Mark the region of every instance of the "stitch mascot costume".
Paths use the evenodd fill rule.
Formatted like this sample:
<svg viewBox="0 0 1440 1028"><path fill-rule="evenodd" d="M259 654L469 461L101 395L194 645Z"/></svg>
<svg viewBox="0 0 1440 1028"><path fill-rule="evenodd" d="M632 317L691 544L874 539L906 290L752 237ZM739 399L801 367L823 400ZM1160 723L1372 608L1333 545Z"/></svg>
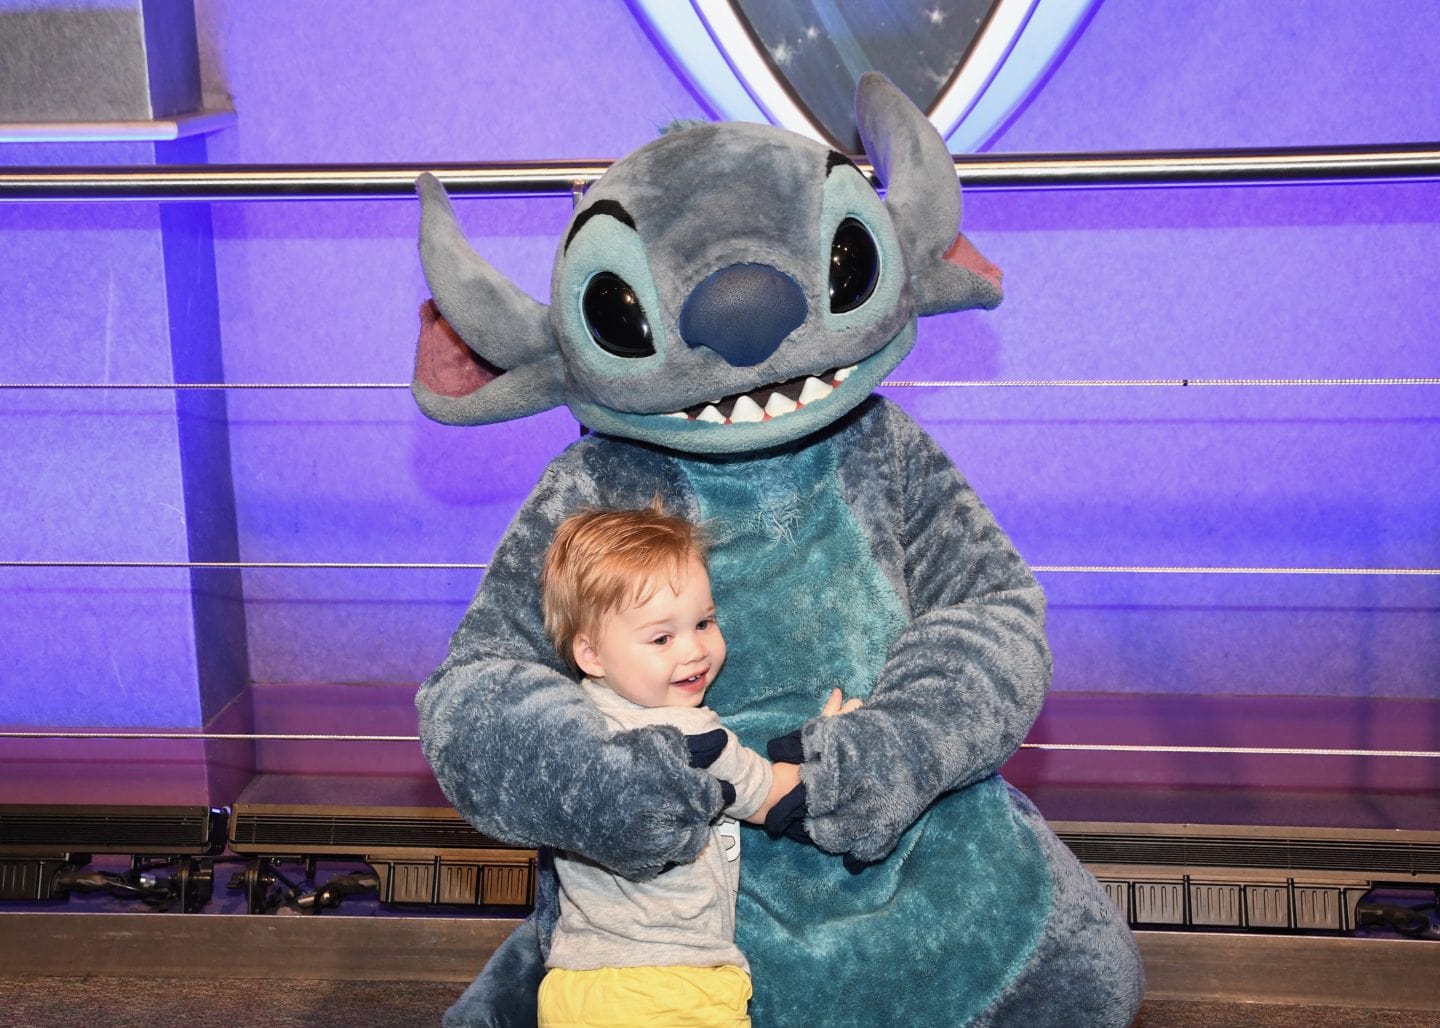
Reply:
<svg viewBox="0 0 1440 1028"><path fill-rule="evenodd" d="M435 303L424 308L413 394L429 417L457 426L501 422L564 405L592 432L555 457L508 530L442 664L417 697L425 751L450 801L481 830L512 843L570 850L637 881L695 857L723 803L720 784L690 764L685 739L669 726L609 734L545 638L536 578L557 522L579 507L646 507L658 495L670 511L704 523L711 539L710 572L731 655L706 700L747 745L762 751L772 739L802 770L788 833L744 832L737 940L753 967L756 1026L1127 1025L1139 1009L1143 976L1132 937L1110 901L1024 798L996 775L1035 720L1051 676L1042 591L989 512L939 447L901 410L871 392L914 345L917 317L999 303L999 273L959 234L960 200L953 164L938 133L889 80L872 72L859 83L856 114L865 150L887 191L884 199L846 157L784 130L753 124L694 124L670 132L614 164L578 205L555 261L550 306L534 301L478 257L464 240L439 180L422 176L421 259ZM530 1025L557 901L554 875L542 873L537 906L446 1016L452 1024ZM843 717L814 717L834 686L866 705Z"/></svg>

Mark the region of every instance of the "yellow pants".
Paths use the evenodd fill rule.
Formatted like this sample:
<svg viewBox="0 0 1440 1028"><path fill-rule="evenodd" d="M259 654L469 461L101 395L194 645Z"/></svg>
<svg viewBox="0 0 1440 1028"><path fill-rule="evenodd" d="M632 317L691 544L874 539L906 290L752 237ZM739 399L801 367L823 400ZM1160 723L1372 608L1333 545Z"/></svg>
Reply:
<svg viewBox="0 0 1440 1028"><path fill-rule="evenodd" d="M749 975L736 966L709 967L665 966L606 968L577 971L554 968L547 973L539 988L538 1028L717 1028L750 1028L747 1005L752 993Z"/></svg>

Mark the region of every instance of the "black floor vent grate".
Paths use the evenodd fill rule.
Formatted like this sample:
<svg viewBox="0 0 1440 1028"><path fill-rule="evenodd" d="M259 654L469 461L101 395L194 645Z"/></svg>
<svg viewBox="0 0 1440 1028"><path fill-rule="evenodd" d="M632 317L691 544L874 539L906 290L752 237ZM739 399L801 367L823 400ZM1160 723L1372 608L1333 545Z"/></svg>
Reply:
<svg viewBox="0 0 1440 1028"><path fill-rule="evenodd" d="M358 852L382 848L415 848L458 849L509 848L479 832L459 818L446 819L336 815L294 815L236 813L232 833L234 843L250 846L297 847L317 846L350 848Z"/></svg>
<svg viewBox="0 0 1440 1028"><path fill-rule="evenodd" d="M1062 840L1086 864L1132 864L1174 866L1201 866L1379 872L1399 874L1440 874L1440 844L1401 841L1372 843L1336 840L1259 839L1239 837L1119 835L1076 833L1059 833Z"/></svg>
<svg viewBox="0 0 1440 1028"><path fill-rule="evenodd" d="M193 813L175 814L112 814L90 811L11 812L0 810L0 846L11 847L27 846L52 848L132 850L140 852L173 848L204 848L210 840L210 820L208 811L202 809Z"/></svg>

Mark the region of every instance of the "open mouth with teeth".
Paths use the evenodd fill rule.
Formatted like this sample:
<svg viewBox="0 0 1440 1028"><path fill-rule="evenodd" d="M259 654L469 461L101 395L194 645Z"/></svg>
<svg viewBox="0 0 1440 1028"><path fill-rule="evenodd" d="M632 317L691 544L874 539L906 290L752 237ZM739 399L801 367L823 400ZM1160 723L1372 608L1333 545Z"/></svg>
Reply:
<svg viewBox="0 0 1440 1028"><path fill-rule="evenodd" d="M825 399L855 371L856 364L813 375L798 376L780 383L763 386L751 391L696 405L665 416L715 424L733 424L756 423L775 419Z"/></svg>
<svg viewBox="0 0 1440 1028"><path fill-rule="evenodd" d="M675 688L688 692L692 692L704 686L706 678L709 673L708 669L697 674L671 683L671 687Z"/></svg>
<svg viewBox="0 0 1440 1028"><path fill-rule="evenodd" d="M861 404L910 350L916 337L913 320L876 350L854 363L753 388L744 392L667 413L640 413L623 411L577 397L566 399L571 412L591 431L648 442L683 453L715 455L740 454L783 445L833 423Z"/></svg>

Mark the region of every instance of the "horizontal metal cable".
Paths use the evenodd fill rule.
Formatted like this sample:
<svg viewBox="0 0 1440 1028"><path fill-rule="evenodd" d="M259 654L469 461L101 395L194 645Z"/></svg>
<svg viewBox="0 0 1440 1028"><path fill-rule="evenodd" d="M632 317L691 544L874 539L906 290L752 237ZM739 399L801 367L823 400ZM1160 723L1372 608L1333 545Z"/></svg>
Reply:
<svg viewBox="0 0 1440 1028"><path fill-rule="evenodd" d="M1355 378L1171 378L1149 379L1020 379L998 380L898 380L881 382L881 388L1089 388L1222 387L1372 387L1440 385L1440 377L1359 377ZM0 384L0 390L66 391L80 390L410 390L410 383L111 383L13 382Z"/></svg>
<svg viewBox="0 0 1440 1028"><path fill-rule="evenodd" d="M1023 743L1020 748L1037 750L1129 753L1172 753L1187 754L1348 757L1372 757L1440 759L1440 751L1425 751L1275 747L1197 746L1057 743Z"/></svg>
<svg viewBox="0 0 1440 1028"><path fill-rule="evenodd" d="M18 167L0 170L0 201L210 201L368 199L414 199L414 179L423 172L436 173L453 195L570 197L600 177L614 162L603 159L526 162L346 165L200 165L81 167ZM954 157L957 173L969 191L1000 189L1129 187L1440 179L1440 142L1364 146L1054 154L973 154ZM873 170L861 154L855 163L868 173Z"/></svg>
<svg viewBox="0 0 1440 1028"><path fill-rule="evenodd" d="M1051 388L1072 387L1093 388L1134 387L1324 387L1429 386L1440 385L1440 378L1409 377L1405 378L1179 378L1153 379L1025 379L1003 380L923 380L882 382L881 386L921 388Z"/></svg>
<svg viewBox="0 0 1440 1028"><path fill-rule="evenodd" d="M122 740L187 740L210 741L329 741L352 742L419 742L419 736L389 735L377 735L253 733L152 732L6 731L0 733L0 738L31 739L99 739Z"/></svg>
<svg viewBox="0 0 1440 1028"><path fill-rule="evenodd" d="M1232 566L1128 566L1106 565L1030 565L1030 571L1040 573L1158 574L1195 575L1296 575L1335 576L1440 576L1440 568L1354 568L1332 567L1254 567Z"/></svg>
<svg viewBox="0 0 1440 1028"><path fill-rule="evenodd" d="M1129 753L1177 753L1181 754L1407 758L1440 759L1440 751L1425 751L1280 747L1193 746L1088 743L1023 743L1020 748L1037 750ZM114 732L38 731L2 731L0 738L31 739L186 740L215 741L358 742L392 742L419 743L420 737L412 735L368 735L299 733Z"/></svg>
<svg viewBox="0 0 1440 1028"><path fill-rule="evenodd" d="M435 570L488 570L489 563L452 562L263 562L110 561L21 560L0 560L0 567L25 568L206 569L248 570L253 569ZM1230 566L1134 566L1112 565L1030 565L1030 571L1039 573L1226 575L1377 576L1440 576L1440 568L1258 567Z"/></svg>
<svg viewBox="0 0 1440 1028"><path fill-rule="evenodd" d="M47 383L0 383L0 390L68 391L73 390L220 390L229 391L258 390L409 390L410 383L69 383L51 382Z"/></svg>
<svg viewBox="0 0 1440 1028"><path fill-rule="evenodd" d="M257 569L345 569L382 570L396 569L435 570L487 570L489 565L484 563L425 562L237 562L144 561L0 561L0 567L39 568L120 568L143 569L229 569L234 570Z"/></svg>

